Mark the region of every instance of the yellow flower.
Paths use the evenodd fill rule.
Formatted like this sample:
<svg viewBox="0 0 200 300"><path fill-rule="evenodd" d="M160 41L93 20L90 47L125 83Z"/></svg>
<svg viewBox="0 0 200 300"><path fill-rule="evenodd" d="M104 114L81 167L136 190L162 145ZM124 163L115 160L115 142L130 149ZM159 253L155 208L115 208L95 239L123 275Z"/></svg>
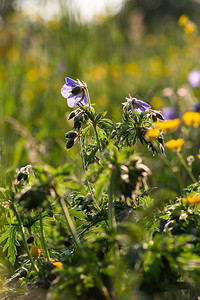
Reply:
<svg viewBox="0 0 200 300"><path fill-rule="evenodd" d="M39 257L41 252L41 248L35 245L31 245L33 246L30 248L30 253L32 257L37 258Z"/></svg>
<svg viewBox="0 0 200 300"><path fill-rule="evenodd" d="M63 264L61 262L57 261L53 260L55 259L50 259L50 262L57 268L62 268L63 266ZM47 263L47 258L46 261Z"/></svg>
<svg viewBox="0 0 200 300"><path fill-rule="evenodd" d="M195 205L200 203L200 195L198 194L196 195L195 195L191 197L187 197L183 198L183 202L185 203L189 203L190 204Z"/></svg>
<svg viewBox="0 0 200 300"><path fill-rule="evenodd" d="M179 139L175 140L173 139L171 140L170 140L165 144L167 148L173 151L179 151L182 147L184 144L184 139Z"/></svg>
<svg viewBox="0 0 200 300"><path fill-rule="evenodd" d="M200 147L199 149L199 154L197 156L200 160Z"/></svg>
<svg viewBox="0 0 200 300"><path fill-rule="evenodd" d="M184 26L187 22L189 19L187 15L184 14L180 16L178 20L178 25L180 26Z"/></svg>
<svg viewBox="0 0 200 300"><path fill-rule="evenodd" d="M180 118L179 120L178 118L173 120L169 120L163 121L164 122L159 121L155 123L156 128L157 128L163 131L164 132L172 131L176 129L179 125L181 121L180 122Z"/></svg>
<svg viewBox="0 0 200 300"><path fill-rule="evenodd" d="M156 96L152 98L151 103L153 107L157 109L161 108L162 104L163 104L163 100L159 97Z"/></svg>
<svg viewBox="0 0 200 300"><path fill-rule="evenodd" d="M148 129L145 135L147 138L148 139L153 140L159 137L160 133L160 131L156 128L152 128Z"/></svg>
<svg viewBox="0 0 200 300"><path fill-rule="evenodd" d="M194 23L190 22L186 23L186 25L184 27L184 29L185 33L190 34L192 34L196 29L196 27Z"/></svg>
<svg viewBox="0 0 200 300"><path fill-rule="evenodd" d="M200 124L200 113L196 112L188 112L184 113L182 117L183 121L187 126L191 126L196 127Z"/></svg>

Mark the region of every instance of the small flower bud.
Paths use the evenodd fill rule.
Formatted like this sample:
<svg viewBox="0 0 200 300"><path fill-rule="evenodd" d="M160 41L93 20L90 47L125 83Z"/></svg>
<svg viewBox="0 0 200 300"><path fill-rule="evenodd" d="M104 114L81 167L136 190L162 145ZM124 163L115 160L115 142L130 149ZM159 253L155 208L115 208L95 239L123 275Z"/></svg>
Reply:
<svg viewBox="0 0 200 300"><path fill-rule="evenodd" d="M30 244L34 242L34 238L35 237L31 236L27 238L27 244Z"/></svg>
<svg viewBox="0 0 200 300"><path fill-rule="evenodd" d="M69 149L74 145L74 140L75 139L71 138L67 141L66 146L66 148Z"/></svg>
<svg viewBox="0 0 200 300"><path fill-rule="evenodd" d="M72 138L73 139L77 137L78 133L74 131L68 131L70 132L66 133L65 137L68 138Z"/></svg>
<svg viewBox="0 0 200 300"><path fill-rule="evenodd" d="M81 122L83 121L83 117L79 115L78 114L75 118L74 116L74 128L79 130L81 127Z"/></svg>
<svg viewBox="0 0 200 300"><path fill-rule="evenodd" d="M19 171L17 175L17 181L21 181L23 179L25 181L27 181L28 177L28 175L26 173Z"/></svg>
<svg viewBox="0 0 200 300"><path fill-rule="evenodd" d="M73 111L69 114L68 119L69 120L75 117L75 115L76 115L74 111Z"/></svg>

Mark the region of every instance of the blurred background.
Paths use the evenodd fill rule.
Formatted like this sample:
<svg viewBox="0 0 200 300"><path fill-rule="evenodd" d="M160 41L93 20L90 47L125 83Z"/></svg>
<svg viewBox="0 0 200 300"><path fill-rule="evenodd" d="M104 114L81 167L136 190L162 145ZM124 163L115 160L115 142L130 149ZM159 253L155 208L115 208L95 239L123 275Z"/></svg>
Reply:
<svg viewBox="0 0 200 300"><path fill-rule="evenodd" d="M187 80L188 73L194 69L200 68L200 39L198 32L200 9L200 0L106 0L75 1L69 0L37 0L0 0L0 133L0 185L4 186L8 184L10 176L14 170L28 164L48 164L54 166L61 165L68 161L76 165L79 154L78 145L67 151L65 147L65 133L72 128L73 124L66 119L71 110L60 93L66 77L77 78L87 83L89 89L91 100L98 112L107 111L109 117L120 123L122 103L129 94L150 103L154 109L161 110L165 108L176 108L176 117L184 111L192 110L199 100L199 89L191 89ZM149 162L152 168L157 168L150 153Z"/></svg>

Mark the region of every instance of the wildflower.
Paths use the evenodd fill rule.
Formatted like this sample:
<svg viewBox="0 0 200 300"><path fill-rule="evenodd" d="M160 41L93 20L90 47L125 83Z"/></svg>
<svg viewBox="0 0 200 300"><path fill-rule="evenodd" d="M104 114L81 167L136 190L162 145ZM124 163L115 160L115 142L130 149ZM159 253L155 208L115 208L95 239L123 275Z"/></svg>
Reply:
<svg viewBox="0 0 200 300"><path fill-rule="evenodd" d="M80 82L81 81L77 79L77 81L74 80L70 78L66 77L65 80L66 80L66 84L64 84L61 90L61 93L64 98L67 98L67 102L69 107L74 107L79 103L83 104L81 105L86 105L87 101L86 91L86 87L87 87L85 83L84 84Z"/></svg>
<svg viewBox="0 0 200 300"><path fill-rule="evenodd" d="M197 127L200 123L200 113L198 112L187 112L183 114L182 118L184 123L188 126Z"/></svg>
<svg viewBox="0 0 200 300"><path fill-rule="evenodd" d="M187 23L189 19L187 15L183 14L179 17L178 21L178 25L182 27L183 26Z"/></svg>
<svg viewBox="0 0 200 300"><path fill-rule="evenodd" d="M161 121L155 122L156 129L157 128L163 131L163 132L167 132L175 130L179 125L181 121L180 120L179 118L175 118L177 119L163 121L162 123Z"/></svg>
<svg viewBox="0 0 200 300"><path fill-rule="evenodd" d="M167 120L172 120L176 118L177 114L176 109L171 107L165 107L162 109L162 113L166 121Z"/></svg>
<svg viewBox="0 0 200 300"><path fill-rule="evenodd" d="M159 137L160 133L160 131L156 128L149 128L146 133L145 135L147 138L148 139L153 140Z"/></svg>
<svg viewBox="0 0 200 300"><path fill-rule="evenodd" d="M60 261L56 261L53 259L48 260L51 262L49 263L51 263L57 268L62 268L63 266L63 265ZM47 258L46 261L47 263Z"/></svg>
<svg viewBox="0 0 200 300"><path fill-rule="evenodd" d="M33 246L30 248L30 253L32 257L37 258L39 257L41 252L41 248L35 245L31 245Z"/></svg>
<svg viewBox="0 0 200 300"><path fill-rule="evenodd" d="M168 141L165 145L167 148L173 151L179 151L182 147L184 144L184 139L180 139L174 140L176 139L172 139Z"/></svg>
<svg viewBox="0 0 200 300"><path fill-rule="evenodd" d="M121 103L125 106L123 107L127 107L127 106L134 111L138 111L140 113L145 111L151 108L151 106L145 102L142 101L132 97L129 94L129 99L127 96L126 98L127 102Z"/></svg>
<svg viewBox="0 0 200 300"><path fill-rule="evenodd" d="M188 75L187 77L188 81L191 86L191 87L195 88L200 87L200 70L198 69L194 69L196 70L191 71Z"/></svg>
<svg viewBox="0 0 200 300"><path fill-rule="evenodd" d="M200 195L198 194L196 195L191 196L193 197L187 197L183 198L183 202L186 203L195 205L200 203Z"/></svg>
<svg viewBox="0 0 200 300"><path fill-rule="evenodd" d="M200 147L199 149L199 154L197 156L200 160Z"/></svg>
<svg viewBox="0 0 200 300"><path fill-rule="evenodd" d="M200 112L200 102L198 102L194 104L193 107L193 111L198 112Z"/></svg>
<svg viewBox="0 0 200 300"><path fill-rule="evenodd" d="M192 22L187 22L184 27L184 29L185 33L190 34L192 34L196 29L196 27L194 23Z"/></svg>

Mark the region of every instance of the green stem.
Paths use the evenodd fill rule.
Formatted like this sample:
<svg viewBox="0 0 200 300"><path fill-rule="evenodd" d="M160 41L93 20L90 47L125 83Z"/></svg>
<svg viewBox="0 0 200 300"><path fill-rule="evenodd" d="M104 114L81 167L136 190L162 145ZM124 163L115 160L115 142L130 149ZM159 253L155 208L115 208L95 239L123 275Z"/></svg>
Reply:
<svg viewBox="0 0 200 300"><path fill-rule="evenodd" d="M100 212L100 208L95 197L94 193L93 193L91 185L88 179L86 179L86 183L89 191L97 208ZM85 161L84 158L83 154L84 142L83 138L81 136L80 141L80 148L82 163L84 171L86 171Z"/></svg>
<svg viewBox="0 0 200 300"><path fill-rule="evenodd" d="M94 124L93 123L94 130L95 132L97 145L100 152L102 152L102 148L101 143L97 129L96 125Z"/></svg>
<svg viewBox="0 0 200 300"><path fill-rule="evenodd" d="M72 221L68 210L64 200L63 198L60 198L56 190L55 191L57 196L59 200L65 217L67 222L67 225L68 229L72 236L77 249L82 249L82 253L83 257L85 257L86 261L88 258L87 253L83 248L82 244L79 239L75 228ZM107 289L104 285L101 279L98 275L94 268L91 268L89 259L88 262L88 266L90 271L93 275L98 287L103 295L107 297L104 299L108 299L108 293Z"/></svg>
<svg viewBox="0 0 200 300"><path fill-rule="evenodd" d="M188 173L188 174L193 182L194 183L198 182L197 181L194 176L191 170L187 165L183 158L183 157L180 152L177 152L177 154L182 164Z"/></svg>
<svg viewBox="0 0 200 300"><path fill-rule="evenodd" d="M179 185L180 192L182 193L182 191L184 187L182 179L180 175L180 172L177 171L177 172L173 170L173 169L168 160L164 157L162 156L164 155L159 155L162 160L164 163L172 172L176 177L178 185Z"/></svg>
<svg viewBox="0 0 200 300"><path fill-rule="evenodd" d="M108 215L109 225L111 230L115 228L116 224L115 217L113 201L113 172L111 175L110 182L108 188L108 195L109 199L108 206Z"/></svg>
<svg viewBox="0 0 200 300"><path fill-rule="evenodd" d="M20 227L22 237L26 250L28 257L34 270L38 273L39 273L39 270L30 253L29 247L27 243L26 238L24 227L21 220L20 215L19 215L15 206L14 203L11 203L11 208L12 208L15 215L17 219L18 223Z"/></svg>
<svg viewBox="0 0 200 300"><path fill-rule="evenodd" d="M40 211L40 221L41 237L42 247L45 253L47 261L49 262L50 260L50 258L48 250L46 246L46 244L44 236L43 221L42 215L42 211Z"/></svg>
<svg viewBox="0 0 200 300"><path fill-rule="evenodd" d="M71 219L68 209L65 202L63 198L58 197L59 200L64 214L65 218L67 222L67 225L68 229L72 236L75 244L78 249L82 247L81 243L76 232L76 230Z"/></svg>
<svg viewBox="0 0 200 300"><path fill-rule="evenodd" d="M86 94L89 106L89 109L91 109L92 105L91 107L91 102L88 89L86 87Z"/></svg>

